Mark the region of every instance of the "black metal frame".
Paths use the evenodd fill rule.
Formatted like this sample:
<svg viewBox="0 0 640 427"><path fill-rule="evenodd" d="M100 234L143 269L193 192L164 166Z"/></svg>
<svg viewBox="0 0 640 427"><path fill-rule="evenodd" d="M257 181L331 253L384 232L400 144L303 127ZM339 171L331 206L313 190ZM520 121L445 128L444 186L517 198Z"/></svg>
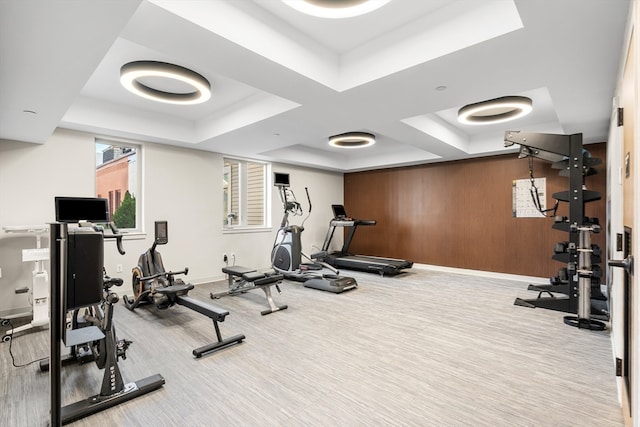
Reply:
<svg viewBox="0 0 640 427"><path fill-rule="evenodd" d="M554 223L553 228L567 232L569 237L568 244L575 248L580 248L580 233L578 229L590 224L585 224L584 203L600 199L600 193L583 189L584 177L584 163L582 134L563 135L512 131L506 131L504 139L506 147L516 144L526 148L525 156L537 157L550 161L554 158L553 154L567 158L554 164L554 168L562 169L560 174L568 175L569 187L567 191L555 193L551 196L555 199L569 204L569 215L568 220ZM579 305L579 274L569 274L567 283L560 288L566 296L556 297L549 292L552 287L538 287L534 285L528 289L539 291L538 298L532 299L517 298L513 304L533 308L537 307L570 313L578 313ZM570 251L563 258L568 258L567 265L579 266L579 251ZM577 319L575 326L584 327L585 320L599 328L598 322L587 319ZM541 296L543 292L548 292L550 296L546 297Z"/></svg>
<svg viewBox="0 0 640 427"><path fill-rule="evenodd" d="M66 307L62 296L66 289L68 261L67 256L68 228L66 223L52 223L50 229L50 239L51 243L50 254L51 275L50 286L50 374L50 426L58 426L72 422L125 402L152 391L163 386L165 382L164 378L158 374L127 384L121 381L118 382L118 389L105 390L104 383L100 393L83 400L65 406L61 406L61 368L62 364L61 345L65 328L65 317ZM112 360L113 365L118 362ZM111 346L116 344L110 341Z"/></svg>
<svg viewBox="0 0 640 427"><path fill-rule="evenodd" d="M414 262L406 260L391 258L353 254L349 252L350 246L356 230L358 226L374 226L377 222L374 220L346 219L337 219L335 218L330 221L328 230L323 243L321 251L323 252L322 260L328 264L338 268L343 268L381 274L381 276L388 275L397 275L404 272L403 270L412 268ZM348 229L343 245L340 251L328 252L329 247L337 227L342 227Z"/></svg>
<svg viewBox="0 0 640 427"><path fill-rule="evenodd" d="M279 285L284 278L283 274L276 273L270 274L261 273L253 269L240 266L223 267L222 272L226 274L228 279L228 287L227 291L215 293L210 293L210 299L216 299L227 296L239 295L254 289L261 289L264 293L269 308L260 312L262 316L287 309L288 305L284 304L280 305L276 304L272 297L271 287L274 286L279 294L281 292Z"/></svg>

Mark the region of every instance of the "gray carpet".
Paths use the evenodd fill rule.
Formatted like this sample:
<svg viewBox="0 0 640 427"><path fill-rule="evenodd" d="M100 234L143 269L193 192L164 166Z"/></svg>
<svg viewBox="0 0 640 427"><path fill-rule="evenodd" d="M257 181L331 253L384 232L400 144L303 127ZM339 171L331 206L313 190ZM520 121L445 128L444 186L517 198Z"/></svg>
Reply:
<svg viewBox="0 0 640 427"><path fill-rule="evenodd" d="M414 269L400 276L381 278L375 275L342 271L357 278L360 288L340 295L304 288L301 284L285 282L275 301L289 305L289 309L261 317L266 304L261 290L211 301L208 292L225 290L224 282L198 286L190 295L225 308L232 312L220 326L225 337L241 333L247 337L245 342L195 360L190 351L215 339L210 319L179 306L161 312L146 306L131 313L119 302L115 319L119 336L133 341L126 360L119 362L125 381L134 381L159 372L167 379L164 387L152 393L77 422L77 426L527 426L623 426L618 400L609 333L575 329L562 323L563 313L513 306L514 298L536 296L526 290L527 283ZM48 375L39 372L36 365L14 369L9 358L8 343L0 344L0 396L4 426L45 426L49 417ZM98 393L102 373L92 364L63 368L63 405ZM48 355L48 331L17 335L11 346L18 364ZM131 293L127 287L118 293Z"/></svg>

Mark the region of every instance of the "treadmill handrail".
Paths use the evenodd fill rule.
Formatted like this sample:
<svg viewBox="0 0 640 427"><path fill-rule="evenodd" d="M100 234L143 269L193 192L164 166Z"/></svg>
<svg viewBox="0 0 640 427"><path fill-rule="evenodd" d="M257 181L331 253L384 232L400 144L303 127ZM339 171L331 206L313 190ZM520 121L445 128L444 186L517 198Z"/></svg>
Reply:
<svg viewBox="0 0 640 427"><path fill-rule="evenodd" d="M329 228L322 247L322 251L328 251L329 246L334 234L336 227L343 227L350 228L344 242L341 251L343 253L348 253L349 248L356 230L359 225L368 226L372 226L377 224L377 220L367 220L355 219L351 218L350 220L333 218L330 222Z"/></svg>
<svg viewBox="0 0 640 427"><path fill-rule="evenodd" d="M361 225L366 226L372 226L377 224L377 220L368 220L352 219L348 220L344 219L332 219L330 222L330 226L339 227L352 227Z"/></svg>

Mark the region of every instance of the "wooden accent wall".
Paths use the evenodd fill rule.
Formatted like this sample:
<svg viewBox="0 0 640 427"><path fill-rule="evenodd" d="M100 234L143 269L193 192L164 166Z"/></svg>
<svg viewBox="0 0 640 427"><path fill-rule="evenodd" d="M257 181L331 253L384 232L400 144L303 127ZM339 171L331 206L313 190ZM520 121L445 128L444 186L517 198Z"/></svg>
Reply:
<svg viewBox="0 0 640 427"><path fill-rule="evenodd" d="M512 212L512 180L529 178L528 159L517 159L517 153L492 157L344 174L344 203L348 214L355 218L377 220L377 226L359 227L355 235L350 249L353 253L406 259L417 263L486 271L542 277L556 276L559 268L566 266L551 259L555 242L568 240L567 233L552 229L553 218L514 218ZM593 243L600 244L605 259L606 207L606 147L604 143L586 145L592 156L602 159L597 175L586 177L586 188L602 193L602 199L585 205L586 216L599 218L603 232L593 236ZM559 176L550 163L537 159L533 161L535 178L547 177L547 207L553 206L552 193L568 190L568 178ZM557 215L568 215L568 205L561 201Z"/></svg>

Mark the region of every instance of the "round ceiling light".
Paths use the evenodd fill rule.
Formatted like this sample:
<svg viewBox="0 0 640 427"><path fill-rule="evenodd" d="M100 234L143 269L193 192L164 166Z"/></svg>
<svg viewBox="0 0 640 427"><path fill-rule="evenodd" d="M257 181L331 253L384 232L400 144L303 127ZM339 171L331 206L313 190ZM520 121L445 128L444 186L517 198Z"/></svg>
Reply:
<svg viewBox="0 0 640 427"><path fill-rule="evenodd" d="M507 96L464 106L458 112L458 122L465 124L478 125L499 123L517 119L526 115L532 111L532 99L520 96Z"/></svg>
<svg viewBox="0 0 640 427"><path fill-rule="evenodd" d="M362 15L373 11L387 4L390 0L281 0L287 5L305 14L323 18L331 18L336 19L352 17Z"/></svg>
<svg viewBox="0 0 640 427"><path fill-rule="evenodd" d="M329 145L339 148L348 149L354 149L367 147L375 144L375 135L370 133L362 132L350 132L342 134L336 135L329 137Z"/></svg>
<svg viewBox="0 0 640 427"><path fill-rule="evenodd" d="M154 101L174 104L191 105L205 102L211 97L210 82L201 75L189 69L173 64L156 61L134 61L122 66L120 72L120 83L128 90L137 95ZM167 83L183 86L187 90L169 90L161 85L162 80L167 87Z"/></svg>

